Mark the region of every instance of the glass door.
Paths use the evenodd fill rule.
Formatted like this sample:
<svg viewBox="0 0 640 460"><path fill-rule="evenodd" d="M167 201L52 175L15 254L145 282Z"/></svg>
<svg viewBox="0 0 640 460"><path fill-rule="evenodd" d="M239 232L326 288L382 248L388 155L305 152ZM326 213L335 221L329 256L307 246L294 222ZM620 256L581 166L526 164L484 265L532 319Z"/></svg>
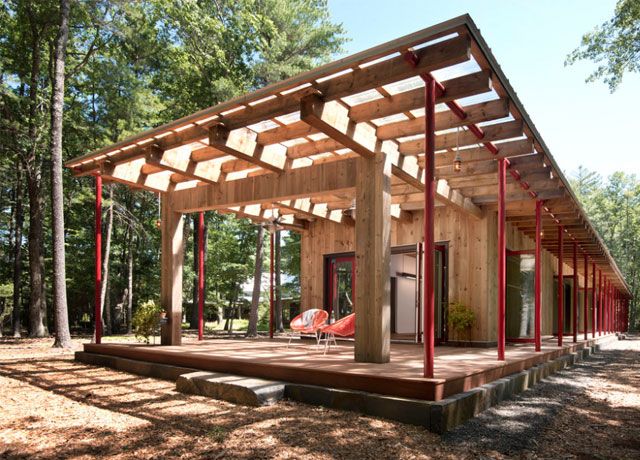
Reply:
<svg viewBox="0 0 640 460"><path fill-rule="evenodd" d="M508 341L534 341L535 304L535 255L527 251L507 251L506 284L506 336Z"/></svg>
<svg viewBox="0 0 640 460"><path fill-rule="evenodd" d="M332 321L340 319L354 312L355 294L355 256L344 256L330 259L329 264L329 314Z"/></svg>

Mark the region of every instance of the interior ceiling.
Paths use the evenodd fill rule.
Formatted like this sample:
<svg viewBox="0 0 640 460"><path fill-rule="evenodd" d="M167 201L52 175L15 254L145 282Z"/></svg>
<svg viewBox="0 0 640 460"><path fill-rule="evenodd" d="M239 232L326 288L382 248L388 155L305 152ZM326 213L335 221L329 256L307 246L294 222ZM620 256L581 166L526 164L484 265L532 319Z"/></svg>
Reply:
<svg viewBox="0 0 640 460"><path fill-rule="evenodd" d="M563 246L569 266L574 241L580 251L579 269L585 253L621 290L628 290L619 270L579 204L469 16L463 16L385 44L154 129L67 162L77 176L99 174L106 180L160 193L234 181L266 174L285 174L289 171L324 163L342 161L379 149L393 157L392 218L401 220L423 207L425 144L424 75L429 74L438 82L435 128L437 197L439 205L452 206L477 217L496 209L498 194L498 158L508 158L507 213L512 224L529 236L535 237L535 200L544 200L544 248L557 255L559 250L557 227L563 225L565 236ZM282 224L293 230L304 229L311 220L326 219L347 225L353 225L354 193L346 193L219 209L259 221L269 221L278 216ZM460 171L453 163L461 159Z"/></svg>

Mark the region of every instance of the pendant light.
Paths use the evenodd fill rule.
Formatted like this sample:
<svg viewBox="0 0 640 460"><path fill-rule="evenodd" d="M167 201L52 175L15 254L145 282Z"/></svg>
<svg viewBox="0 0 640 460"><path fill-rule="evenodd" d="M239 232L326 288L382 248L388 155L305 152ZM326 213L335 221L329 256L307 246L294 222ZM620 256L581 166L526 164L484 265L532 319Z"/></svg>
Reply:
<svg viewBox="0 0 640 460"><path fill-rule="evenodd" d="M456 153L453 164L454 168L454 171L457 173L461 172L462 160L460 153L459 144L459 135L460 127L457 127L456 136Z"/></svg>

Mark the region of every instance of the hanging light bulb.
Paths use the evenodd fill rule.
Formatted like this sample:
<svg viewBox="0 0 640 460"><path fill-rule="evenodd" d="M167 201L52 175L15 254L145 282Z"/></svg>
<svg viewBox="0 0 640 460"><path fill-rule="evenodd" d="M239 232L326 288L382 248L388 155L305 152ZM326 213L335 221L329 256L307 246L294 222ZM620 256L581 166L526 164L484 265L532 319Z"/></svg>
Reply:
<svg viewBox="0 0 640 460"><path fill-rule="evenodd" d="M454 171L457 173L461 171L462 161L459 148L459 135L460 127L457 128L456 137L456 154L454 160L453 167L454 165Z"/></svg>

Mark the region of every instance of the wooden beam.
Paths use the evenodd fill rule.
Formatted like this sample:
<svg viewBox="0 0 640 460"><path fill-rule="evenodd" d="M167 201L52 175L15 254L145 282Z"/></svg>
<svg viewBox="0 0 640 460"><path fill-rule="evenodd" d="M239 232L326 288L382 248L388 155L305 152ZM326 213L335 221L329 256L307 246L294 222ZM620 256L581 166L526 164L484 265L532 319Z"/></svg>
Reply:
<svg viewBox="0 0 640 460"><path fill-rule="evenodd" d="M508 101L504 100L494 100L469 106L464 108L468 117L461 119L450 110L435 113L435 127L436 131L440 131L468 125L507 117L509 113ZM379 139L384 140L416 135L424 132L425 119L423 115L417 118L395 122L382 125L377 127L377 135Z"/></svg>
<svg viewBox="0 0 640 460"><path fill-rule="evenodd" d="M159 168L166 170L175 172L185 177L207 183L215 183L219 181L221 170L220 163L211 160L207 161L196 162L191 159L191 148L188 146L179 147L174 149L165 151L161 150L159 146L154 145L149 147L146 153L146 162Z"/></svg>
<svg viewBox="0 0 640 460"><path fill-rule="evenodd" d="M475 145L481 142L491 142L499 140L515 138L523 135L523 123L519 120L506 122L483 127L484 137L480 140L471 132L467 130L460 132L458 137L457 132L436 135L435 142L435 146L436 150L441 150L453 148L457 146L462 147ZM400 142L400 152L406 155L416 155L424 153L424 138Z"/></svg>
<svg viewBox="0 0 640 460"><path fill-rule="evenodd" d="M328 163L290 170L281 175L269 174L226 182L214 185L204 185L188 191L177 191L173 193L177 209L183 212L195 212L203 210L227 208L233 206L240 206L258 203L270 203L274 202L334 193L353 193L356 181L356 159L348 159L343 161Z"/></svg>
<svg viewBox="0 0 640 460"><path fill-rule="evenodd" d="M247 161L255 165L273 172L279 173L283 171L287 160L286 151L286 147L280 144L272 144L267 147L256 142L256 133L246 128L242 128L231 130L221 125L214 125L209 130L209 144L210 146L236 158Z"/></svg>
<svg viewBox="0 0 640 460"><path fill-rule="evenodd" d="M509 158L515 156L524 155L533 153L533 142L529 139L524 139L520 140L508 141L494 144L499 148L498 154L493 154L484 147L474 147L459 150L463 165L470 163L481 161L495 160L501 158ZM441 152L436 154L436 168L452 165L457 152L453 151Z"/></svg>
<svg viewBox="0 0 640 460"><path fill-rule="evenodd" d="M350 108L349 116L353 121L360 122L380 118L424 107L424 86L411 90L402 92L383 98L356 105ZM446 88L446 92L437 97L436 103L444 103L459 99L484 93L491 90L491 73L486 71L471 74L458 77L442 82Z"/></svg>
<svg viewBox="0 0 640 460"><path fill-rule="evenodd" d="M366 158L373 158L380 153L388 157L391 163L392 174L419 190L424 190L423 174L416 157L400 155L396 141L381 141L377 139L374 126L368 123L357 123L350 119L348 108L336 101L325 102L317 95L311 95L301 100L301 119L325 134L338 143ZM470 201L465 200L459 193L453 193L450 187L445 187L442 194L437 191L436 198L446 204L451 204L458 209L466 211L477 218L481 218L483 212Z"/></svg>
<svg viewBox="0 0 640 460"><path fill-rule="evenodd" d="M354 225L353 219L344 215L342 209L330 209L326 203L312 203L311 198L302 198L294 200L287 200L276 202L275 205L282 208L291 210L309 217L330 221L334 223L350 225Z"/></svg>
<svg viewBox="0 0 640 460"><path fill-rule="evenodd" d="M183 227L184 221L181 213L176 211L171 196L165 195L161 202L161 275L160 304L167 313L168 322L161 329L161 345L181 345L182 303L183 247Z"/></svg>
<svg viewBox="0 0 640 460"><path fill-rule="evenodd" d="M390 359L390 261L391 221L390 210L391 200L390 189L391 163L385 155L378 153L374 156L357 158L358 169L356 191L355 255L356 259L355 302L357 313L355 317L355 362L387 363Z"/></svg>
<svg viewBox="0 0 640 460"><path fill-rule="evenodd" d="M379 87L387 84L412 77L421 73L430 72L467 61L470 55L470 39L466 36L460 36L424 47L416 51L420 59L419 65L415 68L408 67L402 56L395 57L327 79L320 82L316 82L310 90L316 90L322 93L326 101L335 100L356 93ZM243 110L234 111L224 116L225 125L232 129L247 126L264 120L298 111L298 102L295 97L277 97L264 103L246 106Z"/></svg>

